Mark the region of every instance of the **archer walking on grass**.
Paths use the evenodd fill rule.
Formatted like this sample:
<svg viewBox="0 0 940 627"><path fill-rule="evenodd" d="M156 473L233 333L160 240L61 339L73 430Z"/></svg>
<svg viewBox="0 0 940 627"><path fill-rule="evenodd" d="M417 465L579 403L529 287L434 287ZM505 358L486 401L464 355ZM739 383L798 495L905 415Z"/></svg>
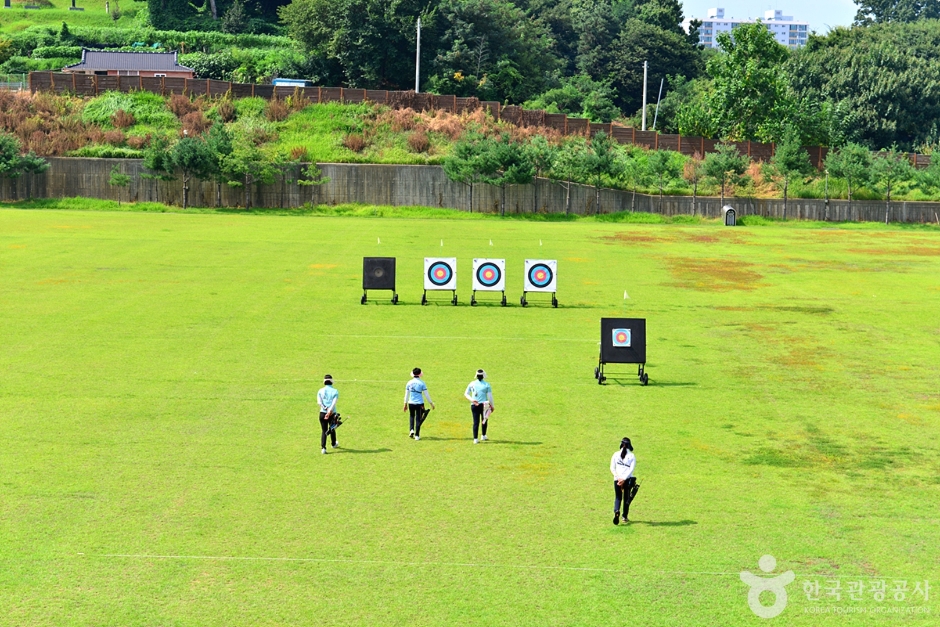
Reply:
<svg viewBox="0 0 940 627"><path fill-rule="evenodd" d="M636 467L636 460L630 438L622 438L620 449L612 456L610 470L614 477L614 487L615 495L613 524L618 525L620 521L620 515L621 503L623 510L623 522L628 522L629 507L639 488L636 479L633 475Z"/></svg>
<svg viewBox="0 0 940 627"><path fill-rule="evenodd" d="M478 434L481 429L483 441L488 440L487 433L488 416L495 410L493 399L492 389L489 383L485 381L486 373L482 368L476 371L476 379L469 384L465 392L465 396L471 403L471 410L473 421L473 444L479 443Z"/></svg>
<svg viewBox="0 0 940 627"><path fill-rule="evenodd" d="M324 387L319 390L317 394L317 400L320 410L319 419L322 432L321 437L321 454L327 454L326 446L327 434L330 435L332 448L338 448L336 432L334 425L338 416L337 404L339 393L333 386L332 376L328 373L324 378Z"/></svg>
<svg viewBox="0 0 940 627"><path fill-rule="evenodd" d="M413 437L416 441L420 439L420 429L430 410L426 410L424 401L425 396L432 409L436 407L430 396L427 386L421 378L422 374L421 369L416 367L412 371L412 379L406 384L403 411L409 411L409 424L410 432L409 437Z"/></svg>

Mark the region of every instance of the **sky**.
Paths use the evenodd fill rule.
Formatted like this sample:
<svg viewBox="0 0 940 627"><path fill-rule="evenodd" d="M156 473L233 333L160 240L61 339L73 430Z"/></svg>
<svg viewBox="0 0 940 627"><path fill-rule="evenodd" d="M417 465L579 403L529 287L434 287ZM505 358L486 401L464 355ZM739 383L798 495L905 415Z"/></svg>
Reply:
<svg viewBox="0 0 940 627"><path fill-rule="evenodd" d="M795 20L810 22L810 29L822 34L826 33L830 27L850 25L854 19L857 8L853 0L683 0L685 17L706 18L708 8L723 7L727 18L749 18L763 17L764 12L770 9L783 10L785 16L793 16Z"/></svg>

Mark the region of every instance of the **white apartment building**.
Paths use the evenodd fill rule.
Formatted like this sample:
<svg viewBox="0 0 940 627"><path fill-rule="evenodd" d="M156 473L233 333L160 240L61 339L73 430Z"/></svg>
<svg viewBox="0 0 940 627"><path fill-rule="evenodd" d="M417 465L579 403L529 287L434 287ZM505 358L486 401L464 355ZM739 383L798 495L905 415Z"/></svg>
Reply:
<svg viewBox="0 0 940 627"><path fill-rule="evenodd" d="M761 21L773 35L780 44L793 48L802 46L806 44L809 30L809 22L797 21L791 16L784 16L782 10L768 10ZM725 18L725 8L710 8L706 19L699 18L702 22L699 32L701 45L706 47L717 48L717 35L722 32L729 32L739 25L745 23L753 23L757 21L753 19L745 19ZM687 32L692 18L685 20L684 26Z"/></svg>

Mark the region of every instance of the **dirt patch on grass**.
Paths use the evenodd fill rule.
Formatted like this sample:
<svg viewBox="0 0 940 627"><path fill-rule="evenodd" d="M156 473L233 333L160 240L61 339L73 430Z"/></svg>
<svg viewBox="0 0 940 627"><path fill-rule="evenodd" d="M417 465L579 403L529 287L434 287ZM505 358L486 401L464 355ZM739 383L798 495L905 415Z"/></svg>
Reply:
<svg viewBox="0 0 940 627"><path fill-rule="evenodd" d="M700 231L670 230L653 233L645 231L623 231L608 235L602 238L606 243L637 245L660 243L723 244L745 244L745 239L740 233L731 231L710 230L706 232Z"/></svg>
<svg viewBox="0 0 940 627"><path fill-rule="evenodd" d="M710 292L741 291L752 291L760 286L763 275L755 270L753 264L739 260L727 259L674 257L665 259L668 269L676 280L675 286L694 290Z"/></svg>
<svg viewBox="0 0 940 627"><path fill-rule="evenodd" d="M618 232L601 238L608 243L613 244L619 244L641 245L672 241L668 239L654 234L642 232Z"/></svg>

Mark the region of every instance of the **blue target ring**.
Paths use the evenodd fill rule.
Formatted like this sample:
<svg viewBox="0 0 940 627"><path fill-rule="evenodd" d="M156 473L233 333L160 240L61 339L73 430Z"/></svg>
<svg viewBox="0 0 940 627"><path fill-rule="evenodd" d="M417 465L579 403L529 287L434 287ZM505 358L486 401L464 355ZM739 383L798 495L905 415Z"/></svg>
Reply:
<svg viewBox="0 0 940 627"><path fill-rule="evenodd" d="M544 288L550 285L553 280L553 274L551 269L546 264L538 263L530 267L528 274L529 282L534 286L538 288Z"/></svg>
<svg viewBox="0 0 940 627"><path fill-rule="evenodd" d="M439 261L432 264L428 269L427 275L431 284L440 287L447 285L451 280L453 275L453 271L449 264Z"/></svg>
<svg viewBox="0 0 940 627"><path fill-rule="evenodd" d="M492 287L498 285L501 279L501 269L495 264L488 262L479 266L476 273L477 280L483 287Z"/></svg>

